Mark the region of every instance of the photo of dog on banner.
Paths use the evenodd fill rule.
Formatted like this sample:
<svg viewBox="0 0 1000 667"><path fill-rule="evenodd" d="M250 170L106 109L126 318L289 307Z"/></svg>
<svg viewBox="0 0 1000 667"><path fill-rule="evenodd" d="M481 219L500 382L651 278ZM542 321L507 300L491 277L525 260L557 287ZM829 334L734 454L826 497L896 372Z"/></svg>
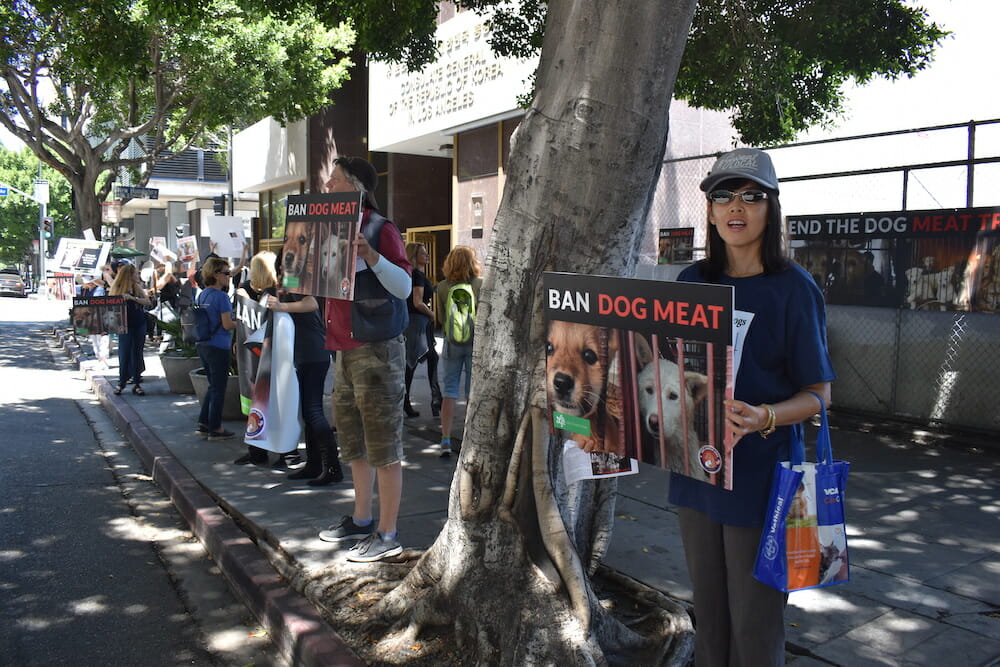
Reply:
<svg viewBox="0 0 1000 667"><path fill-rule="evenodd" d="M591 455L595 475L627 469L627 459L634 459L720 486L726 478L726 458L722 445L722 404L726 391L727 368L725 347L578 323L555 320L550 323L546 351L546 391L557 429L563 415L588 421L590 433L570 432L565 436Z"/></svg>

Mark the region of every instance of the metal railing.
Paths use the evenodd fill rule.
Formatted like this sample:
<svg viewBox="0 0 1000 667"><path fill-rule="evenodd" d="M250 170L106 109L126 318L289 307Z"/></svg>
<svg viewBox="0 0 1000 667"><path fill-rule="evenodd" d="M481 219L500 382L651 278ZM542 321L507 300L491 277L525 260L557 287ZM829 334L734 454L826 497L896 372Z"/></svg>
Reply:
<svg viewBox="0 0 1000 667"><path fill-rule="evenodd" d="M828 335L838 379L833 386L836 407L866 414L1000 434L1000 404L990 398L993 388L1000 386L1000 317L992 313L916 310L903 304L893 307L828 305ZM788 216L875 211L902 211L1000 206L1000 118L788 144L765 149L774 161L780 178L783 213ZM695 259L702 258L705 241L705 202L697 185L710 169L718 153L666 159L650 215L648 254L654 256L660 228L695 227Z"/></svg>

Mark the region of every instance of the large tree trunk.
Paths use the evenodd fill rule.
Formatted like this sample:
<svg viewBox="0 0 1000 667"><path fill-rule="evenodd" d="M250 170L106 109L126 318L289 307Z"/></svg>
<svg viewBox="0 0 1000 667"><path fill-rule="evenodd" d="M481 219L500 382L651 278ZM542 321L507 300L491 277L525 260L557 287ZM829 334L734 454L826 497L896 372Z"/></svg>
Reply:
<svg viewBox="0 0 1000 667"><path fill-rule="evenodd" d="M451 489L448 521L440 536L402 583L383 599L375 611L387 622L409 628L409 638L426 625L452 625L463 662L470 664L646 664L687 660L690 636L678 644L668 611L658 637L642 637L608 615L589 582L608 537L614 494L613 482L585 482L569 493L561 482L558 445L549 434L543 376L545 331L541 285L544 270L633 276L643 229L665 148L671 92L697 0L551 0L537 83L538 96L516 133L503 200L494 230L478 315L472 389L462 453Z"/></svg>

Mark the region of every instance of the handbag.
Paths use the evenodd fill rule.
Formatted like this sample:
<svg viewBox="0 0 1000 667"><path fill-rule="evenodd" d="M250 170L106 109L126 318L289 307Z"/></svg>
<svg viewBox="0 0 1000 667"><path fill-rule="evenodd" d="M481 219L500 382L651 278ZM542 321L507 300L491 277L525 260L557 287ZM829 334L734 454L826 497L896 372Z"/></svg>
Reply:
<svg viewBox="0 0 1000 667"><path fill-rule="evenodd" d="M785 592L832 585L849 581L849 564L844 507L845 489L850 463L833 459L827 414L823 398L809 391L821 401L821 421L816 444L817 463L805 462L805 448L799 427L791 445L790 460L777 463L767 514L753 573L754 577L765 584Z"/></svg>

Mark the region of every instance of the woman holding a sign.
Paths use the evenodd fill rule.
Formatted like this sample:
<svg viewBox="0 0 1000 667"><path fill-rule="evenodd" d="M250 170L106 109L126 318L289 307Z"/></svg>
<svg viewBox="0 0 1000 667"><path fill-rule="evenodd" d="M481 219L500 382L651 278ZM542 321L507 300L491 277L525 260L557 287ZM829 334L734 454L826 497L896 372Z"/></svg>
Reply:
<svg viewBox="0 0 1000 667"><path fill-rule="evenodd" d="M669 501L677 505L688 568L692 581L696 616L696 660L699 665L784 665L784 608L788 596L755 580L752 576L776 462L789 459L789 445L801 422L820 411L818 400L807 391L817 392L829 405L831 381L835 378L827 348L825 307L822 295L810 275L787 258L776 173L767 153L743 147L720 156L700 187L707 195L707 258L681 272L678 280L734 286L735 311L750 322L735 382L734 400L726 402L727 446L733 447L734 491L730 491L677 474L671 476Z"/></svg>
<svg viewBox="0 0 1000 667"><path fill-rule="evenodd" d="M133 392L138 395L145 395L141 385L144 368L143 349L147 326L146 310L152 303L134 265L130 263L121 263L110 289L110 296L123 296L126 302L127 333L118 335L119 382L113 393L120 395L130 380L134 381Z"/></svg>

